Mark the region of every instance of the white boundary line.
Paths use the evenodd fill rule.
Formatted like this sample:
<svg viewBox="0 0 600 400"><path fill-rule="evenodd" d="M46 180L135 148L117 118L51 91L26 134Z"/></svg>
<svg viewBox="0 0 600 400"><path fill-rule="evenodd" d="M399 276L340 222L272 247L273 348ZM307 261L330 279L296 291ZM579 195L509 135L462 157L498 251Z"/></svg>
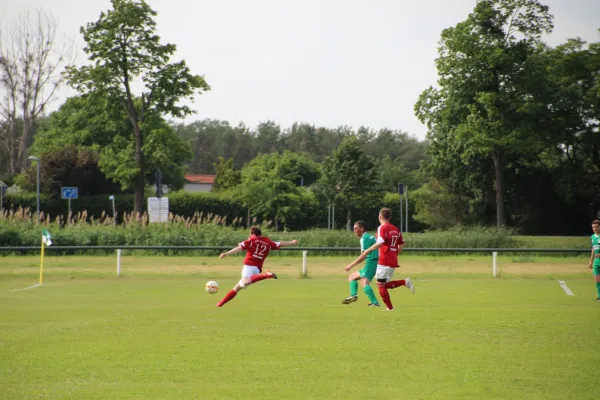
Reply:
<svg viewBox="0 0 600 400"><path fill-rule="evenodd" d="M13 292L22 291L34 288L41 286L40 284L36 284L34 285L33 285L29 287L21 289L15 289L9 291Z"/></svg>
<svg viewBox="0 0 600 400"><path fill-rule="evenodd" d="M566 281L558 281L561 287L565 292L567 295L571 296L575 295L573 293L568 287L565 282Z"/></svg>

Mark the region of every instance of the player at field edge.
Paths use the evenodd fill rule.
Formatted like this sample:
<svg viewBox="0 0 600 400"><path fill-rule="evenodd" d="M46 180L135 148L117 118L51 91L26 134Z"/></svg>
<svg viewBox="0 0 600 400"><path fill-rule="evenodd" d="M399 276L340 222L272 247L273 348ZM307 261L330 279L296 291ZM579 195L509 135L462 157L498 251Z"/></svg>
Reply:
<svg viewBox="0 0 600 400"><path fill-rule="evenodd" d="M298 240L275 242L263 235L260 228L253 226L250 230L250 235L248 239L237 246L226 252L220 254L220 260L229 255L237 253L245 250L246 254L242 271L242 277L238 283L215 305L220 308L235 297L240 290L245 288L249 285L265 279L277 279L277 275L270 271L262 272L263 263L271 250L278 250L282 247L296 245Z"/></svg>
<svg viewBox="0 0 600 400"><path fill-rule="evenodd" d="M363 290L370 301L369 306L379 307L380 305L370 285L371 282L376 274L378 255L372 251L366 258L365 266L361 269L349 275L350 296L342 301L343 304L349 304L358 300L358 280L360 280ZM360 238L361 253L376 243L376 238L367 232L364 221L357 221L354 223L353 230L355 235ZM349 272L351 268L346 267L345 270Z"/></svg>
<svg viewBox="0 0 600 400"><path fill-rule="evenodd" d="M414 294L415 288L409 277L401 280L391 281L395 269L399 267L398 261L398 257L404 246L404 241L398 228L393 225L389 222L392 214L390 208L382 208L379 213L378 217L380 224L377 231L377 238L376 243L363 252L358 258L346 267L349 269L360 263L374 250L378 250L379 254L377 268L375 276L379 292L382 299L386 305L389 312L394 310L389 294L388 289L393 289L400 286L405 286Z"/></svg>
<svg viewBox="0 0 600 400"><path fill-rule="evenodd" d="M593 232L591 236L591 243L592 245L591 254L588 266L589 269L593 269L593 271L597 293L597 298L595 299L600 301L600 220L596 219L597 220L592 221L591 225Z"/></svg>

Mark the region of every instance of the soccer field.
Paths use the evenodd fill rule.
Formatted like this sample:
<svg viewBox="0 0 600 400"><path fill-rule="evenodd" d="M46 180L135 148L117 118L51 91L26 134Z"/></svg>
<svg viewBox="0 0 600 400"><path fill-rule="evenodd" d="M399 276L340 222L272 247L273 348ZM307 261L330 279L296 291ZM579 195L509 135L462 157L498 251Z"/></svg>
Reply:
<svg viewBox="0 0 600 400"><path fill-rule="evenodd" d="M500 258L501 279L491 279L491 257L442 257L406 256L396 278L411 275L417 288L414 296L404 287L390 291L396 310L392 312L367 307L367 299L359 289L359 301L346 306L340 301L349 294L343 266L350 260L346 257L309 257L309 279L298 279L301 257L272 257L266 262L281 278L256 283L221 309L214 304L239 278L241 258L222 260L206 257L123 257L123 276L115 277L115 257L48 257L43 287L14 291L36 283L39 265L37 257L2 257L0 263L0 395L1 399L403 399L594 399L600 391L597 373L600 362L597 346L600 338L600 306L591 276L586 270L586 258ZM215 296L204 293L203 286L207 279L217 279L221 289ZM569 296L557 282L563 279L573 295Z"/></svg>

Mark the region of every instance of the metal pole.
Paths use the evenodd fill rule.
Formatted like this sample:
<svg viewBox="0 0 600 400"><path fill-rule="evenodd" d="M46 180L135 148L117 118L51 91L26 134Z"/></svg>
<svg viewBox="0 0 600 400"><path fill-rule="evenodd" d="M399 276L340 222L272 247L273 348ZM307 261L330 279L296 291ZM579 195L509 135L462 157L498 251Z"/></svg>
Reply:
<svg viewBox="0 0 600 400"><path fill-rule="evenodd" d="M116 211L114 195L112 197L113 218L113 224L116 229Z"/></svg>
<svg viewBox="0 0 600 400"><path fill-rule="evenodd" d="M406 228L405 232L407 233L409 232L408 221L409 217L408 216L408 186L405 187L406 206L406 218L405 225L406 223Z"/></svg>
<svg viewBox="0 0 600 400"><path fill-rule="evenodd" d="M4 186L1 186L0 184L0 212L4 211L3 210L3 196Z"/></svg>
<svg viewBox="0 0 600 400"><path fill-rule="evenodd" d="M335 230L335 204L332 204L332 229Z"/></svg>
<svg viewBox="0 0 600 400"><path fill-rule="evenodd" d="M403 230L403 199L401 194L400 196L400 231L402 234Z"/></svg>
<svg viewBox="0 0 600 400"><path fill-rule="evenodd" d="M328 207L328 225L327 229L330 230L331 230L331 204L329 204Z"/></svg>
<svg viewBox="0 0 600 400"><path fill-rule="evenodd" d="M40 221L40 161L38 158L36 163L37 167L37 186L36 190L37 198L37 218L38 224Z"/></svg>
<svg viewBox="0 0 600 400"><path fill-rule="evenodd" d="M68 201L68 214L70 218L71 212L71 198L69 198Z"/></svg>

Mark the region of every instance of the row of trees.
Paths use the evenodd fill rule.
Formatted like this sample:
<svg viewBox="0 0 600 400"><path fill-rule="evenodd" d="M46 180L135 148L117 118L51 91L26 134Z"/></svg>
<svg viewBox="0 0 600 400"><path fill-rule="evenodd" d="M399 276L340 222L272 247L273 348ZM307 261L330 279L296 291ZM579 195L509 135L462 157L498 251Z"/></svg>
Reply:
<svg viewBox="0 0 600 400"><path fill-rule="evenodd" d="M171 62L176 46L162 43L156 34L155 13L143 0L112 0L113 8L81 29L90 63L81 67L68 66L62 77L81 94L68 100L49 118L36 120L33 146L22 144L29 154L42 155L42 170L50 192L78 177L93 180L88 193L98 193L115 185L135 193L135 212L142 212L144 187L154 182L154 170L161 169L165 174L164 182L175 189L183 186L183 172L217 173L216 190L235 196L260 216L283 223L307 200L342 205L349 222L358 208L378 203L385 192L394 192L398 181L420 189L414 192L419 220L433 227L446 227L461 223L512 225L534 233L572 233L584 231L600 205L600 44L573 39L553 48L544 43L541 37L552 30L552 17L547 7L535 0L480 0L466 20L442 32L437 63L439 82L422 93L415 106L416 115L429 127L427 141L420 142L402 131L317 127L302 122L283 129L274 122L264 122L254 129L217 120L203 120L182 126L167 122L168 117L182 117L194 111L179 102L210 89L203 77L191 73L183 61ZM6 117L0 131L4 142L19 125L32 124L25 110L20 117ZM21 177L21 184L31 187L34 181L31 170ZM1 81L4 89L9 88L6 71ZM16 158L23 160L22 148ZM133 87L145 88L135 93Z"/></svg>

